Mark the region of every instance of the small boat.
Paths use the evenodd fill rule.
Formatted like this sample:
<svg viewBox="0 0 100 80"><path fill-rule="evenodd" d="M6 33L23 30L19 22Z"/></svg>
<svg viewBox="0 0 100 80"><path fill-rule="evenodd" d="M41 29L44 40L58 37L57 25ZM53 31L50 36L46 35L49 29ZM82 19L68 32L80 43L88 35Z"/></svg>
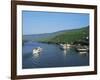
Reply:
<svg viewBox="0 0 100 80"><path fill-rule="evenodd" d="M78 52L83 54L89 51L89 50L88 46L80 46L76 47L76 49Z"/></svg>
<svg viewBox="0 0 100 80"><path fill-rule="evenodd" d="M77 51L82 52L83 51L84 52L89 50L86 48L78 48Z"/></svg>
<svg viewBox="0 0 100 80"><path fill-rule="evenodd" d="M60 44L61 48L65 50L71 47L71 45L69 44Z"/></svg>
<svg viewBox="0 0 100 80"><path fill-rule="evenodd" d="M42 48L40 47L35 48L33 50L33 54L36 54L41 52L42 50Z"/></svg>

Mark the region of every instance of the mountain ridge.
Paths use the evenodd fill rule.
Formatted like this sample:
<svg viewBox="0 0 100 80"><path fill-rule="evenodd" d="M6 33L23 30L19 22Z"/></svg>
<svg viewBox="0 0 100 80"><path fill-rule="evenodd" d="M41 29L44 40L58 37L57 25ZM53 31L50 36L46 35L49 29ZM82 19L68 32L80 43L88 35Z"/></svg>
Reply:
<svg viewBox="0 0 100 80"><path fill-rule="evenodd" d="M90 27L88 26L84 27L75 29L65 30L58 31L50 33L37 34L25 35L23 35L23 40L28 41L26 40L30 41L28 40L36 41L40 39L41 42L41 39L45 38L43 39L48 38L52 38L58 35L60 35L66 32L70 32L74 30L75 31L82 29L85 29Z"/></svg>

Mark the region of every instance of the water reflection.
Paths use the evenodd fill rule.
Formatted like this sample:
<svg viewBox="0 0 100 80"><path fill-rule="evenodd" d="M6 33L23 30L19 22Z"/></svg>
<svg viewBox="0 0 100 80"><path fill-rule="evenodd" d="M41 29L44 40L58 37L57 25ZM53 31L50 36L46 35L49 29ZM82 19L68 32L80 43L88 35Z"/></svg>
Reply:
<svg viewBox="0 0 100 80"><path fill-rule="evenodd" d="M70 48L65 49L63 50L64 56L68 56L67 55L69 52Z"/></svg>
<svg viewBox="0 0 100 80"><path fill-rule="evenodd" d="M81 57L85 57L88 56L88 52L79 52L79 54Z"/></svg>
<svg viewBox="0 0 100 80"><path fill-rule="evenodd" d="M66 56L67 52L67 50L62 51L64 52L64 56Z"/></svg>
<svg viewBox="0 0 100 80"><path fill-rule="evenodd" d="M40 57L40 53L36 53L38 54L33 54L33 58L37 59L38 58Z"/></svg>

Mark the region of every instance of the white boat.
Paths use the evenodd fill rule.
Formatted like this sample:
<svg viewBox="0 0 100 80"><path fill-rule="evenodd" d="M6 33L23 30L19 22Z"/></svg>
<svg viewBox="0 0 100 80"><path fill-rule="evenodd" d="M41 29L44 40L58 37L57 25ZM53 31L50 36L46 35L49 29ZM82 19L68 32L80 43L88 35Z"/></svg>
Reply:
<svg viewBox="0 0 100 80"><path fill-rule="evenodd" d="M76 50L80 52L88 52L89 50L88 46L79 46L81 47L77 47Z"/></svg>
<svg viewBox="0 0 100 80"><path fill-rule="evenodd" d="M85 48L81 49L83 48L76 49L79 51L87 51L89 50Z"/></svg>
<svg viewBox="0 0 100 80"><path fill-rule="evenodd" d="M36 54L41 52L42 50L42 48L40 47L35 48L33 50L33 54Z"/></svg>
<svg viewBox="0 0 100 80"><path fill-rule="evenodd" d="M60 44L61 48L65 50L71 47L71 45L69 44Z"/></svg>

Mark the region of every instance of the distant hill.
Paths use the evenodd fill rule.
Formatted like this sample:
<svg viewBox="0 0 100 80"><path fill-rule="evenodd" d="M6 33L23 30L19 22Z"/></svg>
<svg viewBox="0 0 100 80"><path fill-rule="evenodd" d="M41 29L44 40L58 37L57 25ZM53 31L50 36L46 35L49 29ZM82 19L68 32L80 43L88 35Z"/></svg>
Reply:
<svg viewBox="0 0 100 80"><path fill-rule="evenodd" d="M23 40L27 40L36 41L42 42L55 43L69 43L80 40L88 36L89 36L89 26L81 28L78 29L64 30L59 31L51 33L40 34L26 35L23 36Z"/></svg>
<svg viewBox="0 0 100 80"><path fill-rule="evenodd" d="M62 31L52 32L54 33L49 33L37 34L25 35L23 35L23 40L27 41L30 40L36 41L40 39L47 38L51 38L58 35L63 33L67 31L70 31L68 30L60 30Z"/></svg>

